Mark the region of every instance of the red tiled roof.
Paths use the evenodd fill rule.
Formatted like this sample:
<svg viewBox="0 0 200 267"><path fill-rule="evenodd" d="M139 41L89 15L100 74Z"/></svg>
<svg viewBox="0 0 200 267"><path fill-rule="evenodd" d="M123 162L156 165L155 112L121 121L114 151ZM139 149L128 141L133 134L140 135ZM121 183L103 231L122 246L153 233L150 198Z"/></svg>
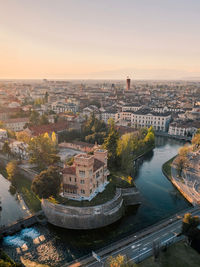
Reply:
<svg viewBox="0 0 200 267"><path fill-rule="evenodd" d="M5 123L14 123L17 122L15 123L20 122L24 122L28 123L29 122L29 118L25 117L27 118L13 118L4 120Z"/></svg>
<svg viewBox="0 0 200 267"><path fill-rule="evenodd" d="M60 122L58 123L54 123L45 125L35 126L29 127L29 128L33 135L38 135L43 134L47 132L47 133L56 132L62 131L67 129L68 125L68 123L66 122Z"/></svg>
<svg viewBox="0 0 200 267"><path fill-rule="evenodd" d="M103 162L95 158L94 157L94 162L93 171L96 172L97 170L105 165Z"/></svg>
<svg viewBox="0 0 200 267"><path fill-rule="evenodd" d="M76 141L72 141L71 143L84 147L91 147L91 148L95 146L95 144L87 143L88 142Z"/></svg>
<svg viewBox="0 0 200 267"><path fill-rule="evenodd" d="M67 166L69 167L65 167L62 172L64 174L68 174L75 175L76 174L76 170L75 166Z"/></svg>
<svg viewBox="0 0 200 267"><path fill-rule="evenodd" d="M0 113L11 113L14 112L12 113L18 112L22 109L20 107L16 108L7 108L5 107L0 109Z"/></svg>

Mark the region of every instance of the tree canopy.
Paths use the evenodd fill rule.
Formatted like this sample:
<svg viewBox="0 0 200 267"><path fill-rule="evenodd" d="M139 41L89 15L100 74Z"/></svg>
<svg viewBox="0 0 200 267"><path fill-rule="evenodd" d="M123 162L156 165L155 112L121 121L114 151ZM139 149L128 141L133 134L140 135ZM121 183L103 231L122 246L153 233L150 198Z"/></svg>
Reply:
<svg viewBox="0 0 200 267"><path fill-rule="evenodd" d="M37 164L37 165L41 170L47 167L48 166L58 162L60 159L58 155L57 157L55 142L49 137L48 133L43 134L45 135L40 135L31 139L29 143L28 149L30 157L30 163L32 163Z"/></svg>
<svg viewBox="0 0 200 267"><path fill-rule="evenodd" d="M61 177L57 168L53 166L49 166L47 170L42 171L39 175L36 175L32 183L31 190L41 198L50 198L48 197L53 196L55 197L59 193L61 181Z"/></svg>
<svg viewBox="0 0 200 267"><path fill-rule="evenodd" d="M13 160L14 161L10 161L6 166L6 170L7 172L8 178L14 186L16 183L16 178L18 177L16 177L18 173L17 165L17 161Z"/></svg>

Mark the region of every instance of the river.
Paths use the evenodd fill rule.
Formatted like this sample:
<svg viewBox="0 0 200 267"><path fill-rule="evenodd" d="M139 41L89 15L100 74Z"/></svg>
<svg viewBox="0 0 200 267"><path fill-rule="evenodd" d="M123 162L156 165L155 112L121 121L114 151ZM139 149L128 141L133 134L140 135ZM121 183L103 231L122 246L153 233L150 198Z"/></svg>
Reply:
<svg viewBox="0 0 200 267"><path fill-rule="evenodd" d="M184 144L182 142L164 137L156 137L156 148L151 152L144 156L143 161L139 167L135 182L142 196L142 203L140 206L128 209L124 217L117 222L107 227L101 229L86 231L68 230L55 227L51 225L46 226L37 226L23 230L14 236L4 238L2 245L5 250L8 254L17 259L21 256L30 260L48 264L54 266L61 266L65 263L79 257L119 239L129 235L172 215L180 211L190 207L190 205L182 196L179 192L162 173L162 164L177 154L178 148Z"/></svg>
<svg viewBox="0 0 200 267"><path fill-rule="evenodd" d="M0 198L2 210L0 212L0 226L7 225L8 225L24 217L29 215L30 213L25 204L23 200L18 194L14 196L10 194L9 190L10 186L10 182L6 179L0 174Z"/></svg>

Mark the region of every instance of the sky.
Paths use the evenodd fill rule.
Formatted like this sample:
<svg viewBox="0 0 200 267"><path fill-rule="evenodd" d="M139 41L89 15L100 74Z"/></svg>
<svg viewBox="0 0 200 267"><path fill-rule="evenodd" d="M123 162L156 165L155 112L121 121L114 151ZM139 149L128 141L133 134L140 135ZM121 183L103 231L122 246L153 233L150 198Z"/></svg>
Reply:
<svg viewBox="0 0 200 267"><path fill-rule="evenodd" d="M35 78L60 79L125 79L128 74L133 79L200 79L200 0L0 0L0 79L31 79Z"/></svg>

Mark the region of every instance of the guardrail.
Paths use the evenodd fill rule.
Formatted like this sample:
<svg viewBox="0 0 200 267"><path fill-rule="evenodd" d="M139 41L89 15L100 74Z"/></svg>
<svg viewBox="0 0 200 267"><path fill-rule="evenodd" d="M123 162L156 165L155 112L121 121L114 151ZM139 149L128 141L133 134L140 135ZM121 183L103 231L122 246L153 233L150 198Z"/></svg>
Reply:
<svg viewBox="0 0 200 267"><path fill-rule="evenodd" d="M145 228L140 231L133 233L127 237L125 237L117 241L112 242L109 244L95 251L99 256L105 256L114 251L123 247L125 247L134 241L137 241L142 238L152 233L157 227L156 231L157 230L175 222L179 220L181 216L188 212L194 212L200 210L200 208L198 207L194 207L192 208L188 208L174 215L164 219L152 225ZM85 265L94 260L92 257L92 253L90 253L73 261L66 263L67 264L62 267L72 266L77 263L81 264L76 266L86 266L88 265ZM122 243L121 244L121 245L118 244Z"/></svg>

